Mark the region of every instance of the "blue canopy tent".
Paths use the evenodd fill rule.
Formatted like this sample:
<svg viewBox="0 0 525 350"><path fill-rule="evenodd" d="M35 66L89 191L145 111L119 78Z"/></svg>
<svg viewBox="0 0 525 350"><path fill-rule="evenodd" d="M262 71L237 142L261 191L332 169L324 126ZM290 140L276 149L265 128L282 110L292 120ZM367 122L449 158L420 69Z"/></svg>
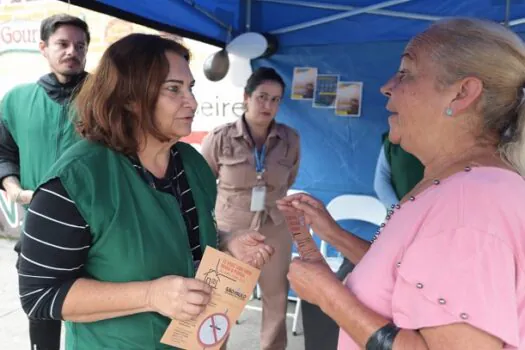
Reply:
<svg viewBox="0 0 525 350"><path fill-rule="evenodd" d="M406 40L422 30L432 21L451 16L466 16L486 18L502 22L508 19L511 27L519 29L525 21L525 0L392 0L388 1L372 0L158 0L150 1L128 0L62 0L62 1L153 27L219 46L226 44L229 39L248 30L278 34L281 47L342 44L370 42Z"/></svg>
<svg viewBox="0 0 525 350"><path fill-rule="evenodd" d="M223 47L243 32L271 33L276 37L280 49L271 57L252 61L252 68L264 65L274 67L285 80L287 88L277 119L295 128L301 136L301 167L294 188L306 191L321 199L329 208L346 194L356 195L364 201L344 204L344 215L335 215L346 228L366 239L370 239L377 228L373 221L363 218L371 211L364 205L374 198L373 179L377 157L381 144L381 135L388 130L386 100L379 92L380 87L397 70L400 56L408 40L434 21L447 17L467 16L490 19L506 24L518 33L525 31L525 0L249 0L61 0L140 24ZM356 81L364 83L360 117L356 118L336 116L333 109L313 108L310 100L294 100L290 98L294 67L316 67L319 74L339 74L342 81ZM335 349L337 342L337 325L309 304L303 302L303 320L306 349ZM328 256L338 253L329 248Z"/></svg>
<svg viewBox="0 0 525 350"><path fill-rule="evenodd" d="M373 178L377 155L381 144L381 136L387 129L387 113L384 107L386 100L379 92L380 86L396 71L403 48L409 39L426 28L432 21L451 16L470 16L490 19L504 23L520 33L525 27L525 0L332 0L155 0L149 1L127 0L64 0L67 2L169 32L224 47L231 40L246 31L272 34L278 39L279 49L272 57L252 61L253 66L273 66L285 79L288 88L277 119L297 129L302 137L302 164L295 188L308 191L326 203L343 194L373 196ZM339 74L341 80L363 82L362 112L359 118L337 117L332 109L313 108L311 101L298 101L290 98L294 67L316 67L319 74ZM347 227L364 238L370 238L376 226L351 220Z"/></svg>

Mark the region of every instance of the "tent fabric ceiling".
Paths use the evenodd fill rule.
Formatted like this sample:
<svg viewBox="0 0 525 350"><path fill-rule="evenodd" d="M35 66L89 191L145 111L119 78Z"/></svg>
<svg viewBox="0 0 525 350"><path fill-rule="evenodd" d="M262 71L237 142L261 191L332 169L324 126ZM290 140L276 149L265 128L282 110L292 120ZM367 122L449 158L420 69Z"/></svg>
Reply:
<svg viewBox="0 0 525 350"><path fill-rule="evenodd" d="M223 46L232 38L247 30L248 23L251 31L276 34L281 47L341 44L402 40L406 40L427 27L432 20L453 16L466 16L486 18L502 22L506 19L507 0L392 0L388 1L372 0L158 0L152 1L130 0L61 0L66 2L112 15L117 17L219 46ZM525 18L525 0L509 0L511 27L520 33L525 27L519 20ZM342 17L343 12L347 14L344 18L287 32L281 32L283 28L322 19L331 16ZM376 7L370 12L361 12L371 6Z"/></svg>

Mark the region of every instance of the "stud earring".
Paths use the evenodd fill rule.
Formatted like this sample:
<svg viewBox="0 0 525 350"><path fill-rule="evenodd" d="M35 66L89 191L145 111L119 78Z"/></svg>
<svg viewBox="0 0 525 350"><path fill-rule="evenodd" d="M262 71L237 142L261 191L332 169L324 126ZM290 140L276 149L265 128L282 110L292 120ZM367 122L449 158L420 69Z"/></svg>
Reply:
<svg viewBox="0 0 525 350"><path fill-rule="evenodd" d="M445 114L450 117L451 116L453 115L453 110L449 107L445 110Z"/></svg>

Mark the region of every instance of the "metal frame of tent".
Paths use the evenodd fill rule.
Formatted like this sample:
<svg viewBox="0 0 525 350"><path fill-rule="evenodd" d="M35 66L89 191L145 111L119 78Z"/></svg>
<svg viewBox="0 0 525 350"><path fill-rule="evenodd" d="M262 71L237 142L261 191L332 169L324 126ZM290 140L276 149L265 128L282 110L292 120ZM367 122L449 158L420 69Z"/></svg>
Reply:
<svg viewBox="0 0 525 350"><path fill-rule="evenodd" d="M436 21L442 19L443 17L428 14L389 10L393 6L411 2L415 2L419 0L394 0L380 1L375 4L363 7L297 0L245 0L245 23L243 31L247 32L252 30L253 3L270 3L317 9L342 11L332 15L320 17L316 19L283 27L268 32L275 35L288 33L339 20L344 19L362 14L366 14L396 18L420 20L425 21ZM68 3L100 12L128 21L147 26L160 30L176 34L218 46L223 47L232 39L233 27L231 23L226 23L200 5L194 0L178 0L203 15L225 30L226 36L224 40L219 40L181 28L177 23L170 25L134 13L128 12L100 1L80 0L58 0ZM501 23L511 27L525 23L525 18L511 19L511 0L505 0L505 17Z"/></svg>

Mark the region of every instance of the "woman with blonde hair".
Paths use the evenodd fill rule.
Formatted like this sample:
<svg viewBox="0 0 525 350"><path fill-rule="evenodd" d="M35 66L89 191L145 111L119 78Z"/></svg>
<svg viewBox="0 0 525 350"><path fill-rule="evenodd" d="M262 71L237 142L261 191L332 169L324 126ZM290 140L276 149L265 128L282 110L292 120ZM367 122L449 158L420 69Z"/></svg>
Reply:
<svg viewBox="0 0 525 350"><path fill-rule="evenodd" d="M416 156L425 166L424 178L389 212L372 245L342 230L329 216L320 202L305 195L290 196L279 202L281 210L302 211L317 234L335 246L357 265L343 286L323 264L293 261L288 278L300 297L318 305L341 326L339 349L349 350L432 349L462 350L525 349L525 213L522 204L525 193L525 134L525 45L519 37L499 24L477 19L448 19L436 23L410 41L402 56L400 70L380 89L388 98L390 140Z"/></svg>

